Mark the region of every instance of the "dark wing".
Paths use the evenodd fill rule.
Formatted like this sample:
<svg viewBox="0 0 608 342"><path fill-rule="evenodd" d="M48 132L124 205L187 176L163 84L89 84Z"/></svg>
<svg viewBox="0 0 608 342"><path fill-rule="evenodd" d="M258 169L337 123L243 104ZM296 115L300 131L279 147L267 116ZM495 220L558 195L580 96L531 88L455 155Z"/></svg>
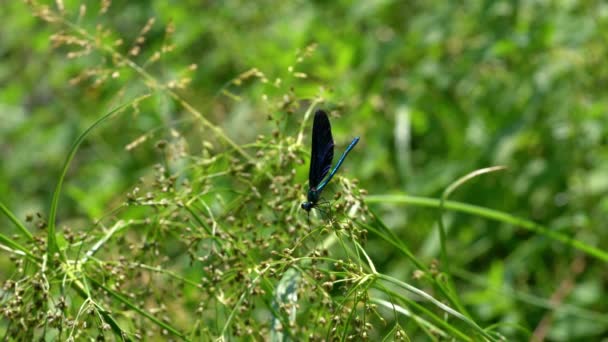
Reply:
<svg viewBox="0 0 608 342"><path fill-rule="evenodd" d="M334 149L334 142L332 136L330 123L326 113L322 110L317 110L313 121L312 144L311 157L309 175L309 187L312 188L317 186L322 181L329 171L332 165Z"/></svg>

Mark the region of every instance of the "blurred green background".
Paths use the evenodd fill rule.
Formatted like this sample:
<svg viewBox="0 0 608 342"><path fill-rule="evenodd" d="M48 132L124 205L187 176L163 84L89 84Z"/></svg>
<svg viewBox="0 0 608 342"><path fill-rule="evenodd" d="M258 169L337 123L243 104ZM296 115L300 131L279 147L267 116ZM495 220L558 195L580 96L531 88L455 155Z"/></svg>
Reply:
<svg viewBox="0 0 608 342"><path fill-rule="evenodd" d="M331 120L339 152L356 134L362 140L345 165L345 177L360 179L359 186L373 195L400 193L437 198L450 183L472 170L495 165L507 166L507 171L481 176L459 188L451 198L527 218L603 250L607 247L608 197L608 4L600 1L381 1L291 2L230 0L221 2L113 1L105 13L99 14L102 3L87 3L87 12L79 18L79 1L64 1L66 16L93 33L99 24L110 31L100 39L124 41L119 50L127 52L137 44L142 52L131 58L142 66L164 45L171 49L147 70L165 82L188 75L192 83L177 91L209 120L222 128L238 144L252 143L259 134L271 134L264 94L277 99L285 92L297 99L312 99L322 87L327 106L341 114ZM68 149L76 137L105 112L146 88L145 81L107 56L93 52L71 59L69 53L80 49L53 46L52 36L63 32L32 15L32 8L19 1L2 1L0 17L0 200L22 219L29 213L45 212ZM516 227L462 214L446 213L449 234L448 251L453 262L456 288L480 323L515 323L535 332L549 317L545 336L551 340L598 339L608 333L607 266L564 245ZM99 219L161 158L153 146L160 139L170 139L172 127L189 140L192 154L200 153L204 131L191 124L194 119L165 95L159 94L136 112L110 120L87 138L69 172L59 216L68 224ZM376 203L372 207L420 258L429 262L438 257L437 210ZM380 270L405 280L411 277L403 261L371 236L367 248ZM236 87L231 81L255 67L272 83L281 78L281 88L274 93L258 78L248 79ZM143 146L129 151L124 148L138 137L153 132ZM155 19L141 44L134 43L151 17ZM9 234L13 229L6 218L0 216L0 230ZM559 311L547 307L561 290L557 306L575 309ZM296 123L303 118L304 108L294 113ZM294 125L285 125L285 134L295 134ZM79 83L69 81L90 71Z"/></svg>

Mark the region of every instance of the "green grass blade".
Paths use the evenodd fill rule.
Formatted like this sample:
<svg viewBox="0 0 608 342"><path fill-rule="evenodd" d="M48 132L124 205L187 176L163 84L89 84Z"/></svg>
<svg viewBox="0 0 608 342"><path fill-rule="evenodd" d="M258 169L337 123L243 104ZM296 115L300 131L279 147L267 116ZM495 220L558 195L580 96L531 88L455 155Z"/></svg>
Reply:
<svg viewBox="0 0 608 342"><path fill-rule="evenodd" d="M364 228L373 233L394 247L407 257L417 268L427 274L429 273L428 267L418 260L401 239L392 232L372 210L370 210L375 219L373 223L367 224L368 223L359 222ZM462 308L462 306L454 295L452 289L444 282L439 281L436 277L428 277L427 279L432 283L435 289L449 300L451 304L458 308L460 311L465 312ZM377 229L373 224L380 226Z"/></svg>
<svg viewBox="0 0 608 342"><path fill-rule="evenodd" d="M438 300L432 296L421 290L415 287L390 276L382 274L377 274L377 277L382 280L389 282L402 288L409 292L413 293L423 298L436 306L448 314L455 317L464 322L480 334L489 340L496 340L484 330L471 319Z"/></svg>
<svg viewBox="0 0 608 342"><path fill-rule="evenodd" d="M542 235L581 251L604 262L608 262L608 253L583 242L570 237L562 233L551 230L544 226L528 220L496 210L454 201L445 201L445 209L452 210L475 215L489 219L514 225ZM365 198L368 204L377 203L409 204L418 206L439 208L440 204L440 200L432 198L421 197L405 195L371 195Z"/></svg>
<svg viewBox="0 0 608 342"><path fill-rule="evenodd" d="M33 235L29 231L17 218L1 201L0 203L0 211L5 214L10 221L15 225L22 234L30 240L33 240Z"/></svg>
<svg viewBox="0 0 608 342"><path fill-rule="evenodd" d="M135 311L148 319L153 322L160 327L167 330L167 331L180 338L187 341L188 339L180 332L175 328L155 317L131 302L127 298L116 292L112 290L100 282L92 278L87 276L88 281L107 292L110 296L122 303L129 308Z"/></svg>
<svg viewBox="0 0 608 342"><path fill-rule="evenodd" d="M443 212L445 208L445 202L450 195L459 187L468 181L480 175L506 169L500 166L476 170L458 179L447 187L442 194L440 201L438 220L438 224L440 241L440 255L442 267L444 271L446 287L449 295L456 306L463 314L470 317L470 315L462 304L457 292L454 287L450 267L450 260L448 256L447 245L447 231L443 219Z"/></svg>
<svg viewBox="0 0 608 342"><path fill-rule="evenodd" d="M35 261L40 261L40 258L37 257L32 254L31 253L27 248L21 245L3 234L0 233L0 243L4 244L11 248L20 252L27 256L30 260Z"/></svg>
<svg viewBox="0 0 608 342"><path fill-rule="evenodd" d="M148 97L150 95L144 95L137 98L129 103L118 106L97 120L79 136L73 144L63 166L62 171L53 194L49 215L47 249L47 253L49 260L53 260L54 255L59 252L56 236L56 218L60 195L64 180L71 162L73 159L80 145L88 134L99 125L116 113L122 110L128 106L138 102Z"/></svg>

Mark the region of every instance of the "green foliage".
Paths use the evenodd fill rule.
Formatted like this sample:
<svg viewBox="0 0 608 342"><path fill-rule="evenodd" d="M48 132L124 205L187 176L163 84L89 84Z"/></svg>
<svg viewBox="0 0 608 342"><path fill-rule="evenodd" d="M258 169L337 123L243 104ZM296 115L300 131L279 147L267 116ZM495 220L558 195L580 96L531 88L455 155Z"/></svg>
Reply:
<svg viewBox="0 0 608 342"><path fill-rule="evenodd" d="M233 0L213 3L101 1L6 2L0 12L0 277L0 334L10 340L166 339L377 340L596 340L607 333L608 319L605 286L608 167L607 97L601 81L607 77L605 33L608 23L608 6L597 2L480 2L250 2ZM308 217L298 206L305 199L311 113L318 106L331 110L337 154L354 135L362 139L324 194L329 203ZM487 166L504 165L506 170L485 174Z"/></svg>

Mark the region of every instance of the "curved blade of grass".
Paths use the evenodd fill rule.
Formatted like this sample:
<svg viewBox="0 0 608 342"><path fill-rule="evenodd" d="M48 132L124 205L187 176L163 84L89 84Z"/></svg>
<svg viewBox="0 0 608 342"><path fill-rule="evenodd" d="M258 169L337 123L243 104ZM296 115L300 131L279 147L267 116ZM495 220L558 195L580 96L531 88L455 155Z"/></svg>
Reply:
<svg viewBox="0 0 608 342"><path fill-rule="evenodd" d="M472 320L466 316L443 303L427 293L415 287L390 276L379 273L376 276L381 279L396 285L423 298L436 306L440 309L449 314L459 319L464 322L471 327L481 335L491 341L496 340Z"/></svg>
<svg viewBox="0 0 608 342"><path fill-rule="evenodd" d="M40 258L36 257L35 255L31 254L27 248L21 245L3 234L0 233L0 243L1 243L13 249L22 253L28 257L31 261L40 261Z"/></svg>
<svg viewBox="0 0 608 342"><path fill-rule="evenodd" d="M176 336L184 340L188 341L187 337L186 337L180 332L175 328L162 321L140 308L136 305L131 302L125 297L118 293L112 290L103 284L92 278L87 275L87 280L94 284L95 286L100 288L107 292L110 296L122 303L129 308L135 311L141 315L145 317L160 327L166 330Z"/></svg>
<svg viewBox="0 0 608 342"><path fill-rule="evenodd" d="M502 166L495 166L482 169L476 170L458 179L447 187L443 193L440 199L439 212L440 210L439 219L439 229L441 258L445 268L449 280L450 276L450 265L447 252L446 241L447 240L445 227L442 219L445 206L445 202L451 193L468 181L480 175L492 172L500 171L506 168Z"/></svg>
<svg viewBox="0 0 608 342"><path fill-rule="evenodd" d="M88 134L90 132L100 124L108 119L114 114L122 110L128 106L136 103L150 96L148 93L135 99L129 103L118 106L97 120L79 136L73 144L66 159L60 176L57 183L52 199L49 214L48 230L47 251L48 260L53 260L53 255L59 252L59 248L57 244L56 233L56 218L59 199L64 179L70 164L74 157L80 145ZM64 256L60 254L60 258L64 259Z"/></svg>
<svg viewBox="0 0 608 342"><path fill-rule="evenodd" d="M21 231L22 235L26 237L30 240L33 240L33 236L29 231L17 218L1 201L0 204L0 211L6 215L11 222Z"/></svg>
<svg viewBox="0 0 608 342"><path fill-rule="evenodd" d="M441 196L440 201L438 221L440 242L440 255L442 267L446 271L444 271L446 286L449 295L459 310L467 316L470 316L462 304L453 284L450 268L450 263L447 251L447 235L445 226L443 220L443 214L445 206L445 202L451 193L468 181L480 175L492 172L500 171L506 168L502 166L495 166L476 170L458 179L447 187Z"/></svg>
<svg viewBox="0 0 608 342"><path fill-rule="evenodd" d="M594 322L608 326L608 314L591 310L568 303L561 303L557 304L548 299L526 292L518 290L508 285L504 284L499 287L492 286L486 278L464 269L453 269L453 275L470 284L501 295L522 303L553 311L558 312L562 315L571 315L585 320L590 322Z"/></svg>
<svg viewBox="0 0 608 342"><path fill-rule="evenodd" d="M104 309L100 304L93 302L98 311L102 316L106 323L110 324L110 327L118 339L125 341L131 341L126 334L118 324L111 314L111 313ZM70 281L70 287L75 290L82 299L87 300L91 300L91 298L87 284L79 280L73 273L70 272L66 275L73 281Z"/></svg>
<svg viewBox="0 0 608 342"><path fill-rule="evenodd" d="M462 331L460 329L439 316L434 312L416 301L409 298L401 293L396 292L386 287L379 282L375 282L374 287L375 289L380 291L394 299L400 300L413 310L419 318L420 316L418 312L423 314L431 321L441 328L452 337L464 341L473 341L473 338Z"/></svg>
<svg viewBox="0 0 608 342"><path fill-rule="evenodd" d="M357 248L358 248L365 258L371 271L373 274L377 274L378 273L374 264L373 263L371 259L362 246L355 240L353 240L353 242Z"/></svg>
<svg viewBox="0 0 608 342"><path fill-rule="evenodd" d="M443 338L448 338L448 336L445 332L435 325L427 320L419 316L415 315L409 310L401 306L383 299L371 297L369 301L378 305L382 306L389 310L396 312L410 318L416 322L420 326L426 328L427 332L431 330Z"/></svg>
<svg viewBox="0 0 608 342"><path fill-rule="evenodd" d="M370 209L371 213L376 220L372 221L380 227L377 228L371 224L363 222L357 222L367 230L375 234L396 248L402 253L420 270L427 274L429 273L428 267L419 261L408 248L402 240L392 232L374 212ZM462 311L459 307L459 304L452 294L451 290L445 282L439 281L439 279L434 277L428 277L427 279L431 282L434 288L441 294L454 306L458 308Z"/></svg>
<svg viewBox="0 0 608 342"><path fill-rule="evenodd" d="M608 253L583 242L570 237L562 233L551 230L544 226L528 220L496 210L474 205L453 201L444 201L444 209L452 210L475 215L489 219L514 225L544 236L574 248L586 254L602 261L608 263ZM365 198L367 203L383 203L408 204L426 207L440 208L440 200L433 198L421 197L406 195L371 195Z"/></svg>
<svg viewBox="0 0 608 342"><path fill-rule="evenodd" d="M17 250L21 252L25 255L32 261L40 261L40 259L34 255L24 246L23 246L14 240L5 235L0 233L0 242L15 250ZM33 235L29 231L4 204L0 201L0 211L5 214L14 225L21 231L22 235L26 236L30 241L33 240Z"/></svg>
<svg viewBox="0 0 608 342"><path fill-rule="evenodd" d="M100 306L96 305L98 311L102 316L106 323L109 324L112 330L118 338L119 336L122 341L131 341L131 339L126 336L126 335L113 317L110 313L111 312L106 311L102 308Z"/></svg>

